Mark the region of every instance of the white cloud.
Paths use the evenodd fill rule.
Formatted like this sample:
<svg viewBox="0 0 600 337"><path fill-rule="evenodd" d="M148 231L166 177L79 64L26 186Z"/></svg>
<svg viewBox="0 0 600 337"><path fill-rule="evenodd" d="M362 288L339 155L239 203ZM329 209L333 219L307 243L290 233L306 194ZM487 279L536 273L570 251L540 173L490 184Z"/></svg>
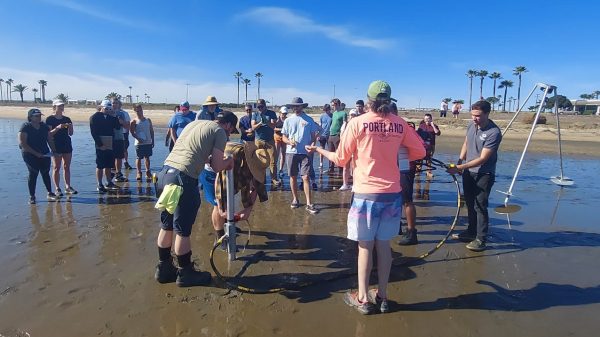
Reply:
<svg viewBox="0 0 600 337"><path fill-rule="evenodd" d="M111 77L94 73L74 73L68 74L53 72L40 72L18 69L0 67L0 72L15 81L13 85L22 84L29 87L24 96L26 100L33 100L33 94L30 89L39 87L38 81L42 79L48 82L46 89L46 99L50 99L60 93L64 93L72 99L101 99L113 91L125 96L129 94L129 86L132 86L132 96L138 95L141 102L144 98L144 94L149 94L151 102L159 102L178 103L186 98L186 90L189 89L189 101L193 104L199 104L209 95L216 96L220 102L233 103L237 101L237 84L233 79L231 83L223 82L214 82L190 83L189 88L187 88L185 80L170 78L153 78L134 75L125 75L117 77ZM328 101L328 96L292 87L277 88L261 87L261 93L264 98L277 104L289 103L293 97L299 96L312 105L319 105ZM256 89L254 85L248 88L248 99L256 99ZM245 93L244 86L240 84L240 101L244 100Z"/></svg>
<svg viewBox="0 0 600 337"><path fill-rule="evenodd" d="M105 9L99 9L86 6L80 3L68 0L41 0L47 3L56 6L68 9L101 20L125 26L150 31L158 31L158 27L157 27L144 23L137 19L135 21L121 17Z"/></svg>
<svg viewBox="0 0 600 337"><path fill-rule="evenodd" d="M267 24L275 26L279 29L284 29L291 32L298 33L312 33L321 34L330 39L343 44L354 46L379 50L387 49L393 46L395 42L391 39L371 38L354 34L347 27L332 25L320 24L308 17L297 14L286 8L276 7L258 7L238 16L238 18L254 20L254 23L261 24Z"/></svg>

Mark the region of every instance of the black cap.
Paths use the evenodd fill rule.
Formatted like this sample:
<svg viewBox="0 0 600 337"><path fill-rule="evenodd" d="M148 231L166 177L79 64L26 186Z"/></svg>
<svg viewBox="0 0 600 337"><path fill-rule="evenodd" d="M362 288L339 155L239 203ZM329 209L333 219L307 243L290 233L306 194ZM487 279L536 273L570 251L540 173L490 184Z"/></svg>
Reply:
<svg viewBox="0 0 600 337"><path fill-rule="evenodd" d="M230 111L223 111L218 113L215 119L219 124L230 123L234 129L230 132L233 134L239 134L239 132L236 127L238 121L238 117L233 113Z"/></svg>
<svg viewBox="0 0 600 337"><path fill-rule="evenodd" d="M28 110L27 116L28 120L30 120L32 116L37 114L42 115L43 115L39 108L32 108Z"/></svg>

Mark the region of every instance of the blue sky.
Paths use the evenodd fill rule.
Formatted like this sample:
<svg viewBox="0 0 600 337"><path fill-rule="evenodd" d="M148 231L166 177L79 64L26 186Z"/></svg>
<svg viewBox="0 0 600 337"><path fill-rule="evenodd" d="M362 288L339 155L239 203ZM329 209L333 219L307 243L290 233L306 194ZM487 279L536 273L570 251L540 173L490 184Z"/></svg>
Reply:
<svg viewBox="0 0 600 337"><path fill-rule="evenodd" d="M335 95L352 106L356 99L364 98L369 81L379 79L388 80L401 107L438 107L440 99L446 97L468 100L468 80L465 74L468 69L496 71L515 83L508 95L516 97L516 77L511 73L514 66L524 65L530 70L523 75L522 96L526 95L537 81L557 85L559 93L571 98L600 89L599 51L597 22L600 5L595 1L548 2L530 1L379 1L243 1L150 1L0 0L0 47L0 79L10 78L31 88L41 79L48 80L47 97L63 92L75 99L100 99L112 90L126 96L131 85L133 96L148 94L153 102L178 102L185 98L188 82L190 102L199 104L208 95L215 95L222 102L237 102L237 85L233 75L237 70L252 80L247 92L250 100L257 96L255 73L262 72L261 96L278 104L287 103L293 96L301 96L312 105L325 104ZM484 97L492 95L492 82L488 78L484 82ZM474 97L478 97L479 83L478 79L474 83ZM27 92L24 98L32 100L32 92ZM241 85L240 96L244 100L244 89Z"/></svg>

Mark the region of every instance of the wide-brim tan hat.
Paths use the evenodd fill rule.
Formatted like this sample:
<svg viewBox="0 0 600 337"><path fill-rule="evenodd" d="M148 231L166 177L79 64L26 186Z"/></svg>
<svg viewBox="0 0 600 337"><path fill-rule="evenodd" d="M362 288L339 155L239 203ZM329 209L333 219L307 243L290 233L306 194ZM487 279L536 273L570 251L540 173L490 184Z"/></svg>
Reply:
<svg viewBox="0 0 600 337"><path fill-rule="evenodd" d="M269 154L266 149L260 149L251 141L247 141L244 145L244 150L246 161L251 172L255 180L263 184L265 183L266 175L266 170L269 166L271 158Z"/></svg>
<svg viewBox="0 0 600 337"><path fill-rule="evenodd" d="M215 96L208 96L203 104L204 105L216 105L220 104L217 100Z"/></svg>

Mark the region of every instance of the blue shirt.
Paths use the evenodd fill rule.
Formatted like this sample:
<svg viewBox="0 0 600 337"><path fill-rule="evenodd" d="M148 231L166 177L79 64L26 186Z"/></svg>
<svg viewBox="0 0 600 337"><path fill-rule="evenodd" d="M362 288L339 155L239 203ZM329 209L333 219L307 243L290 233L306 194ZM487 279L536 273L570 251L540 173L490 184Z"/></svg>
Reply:
<svg viewBox="0 0 600 337"><path fill-rule="evenodd" d="M274 122L278 119L275 112L271 110L267 110L263 113L259 112L252 112L252 120L256 122L257 124L262 122L263 126L260 127L255 130L256 137L257 139L270 142L274 140L274 128L272 128L267 124L273 121Z"/></svg>
<svg viewBox="0 0 600 337"><path fill-rule="evenodd" d="M198 120L215 120L216 116L219 112L223 111L220 107L216 107L214 112L210 113L207 107L208 106L203 106L197 117ZM196 117L193 118L196 119Z"/></svg>
<svg viewBox="0 0 600 337"><path fill-rule="evenodd" d="M184 128L195 119L196 115L195 113L191 112L190 112L185 116L181 113L176 113L171 119L168 124L168 127L172 129L176 129L176 133L177 137L179 137Z"/></svg>
<svg viewBox="0 0 600 337"><path fill-rule="evenodd" d="M306 145L310 145L312 142L313 135L319 132L319 126L315 123L313 119L304 113L300 115L295 114L285 120L283 125L282 132L290 141L292 140L296 142L296 146L292 147L289 143L286 148L286 153L297 154L307 154L305 147Z"/></svg>
<svg viewBox="0 0 600 337"><path fill-rule="evenodd" d="M325 112L321 114L320 119L320 126L322 130L321 131L320 135L326 137L330 136L330 129L332 121L332 116Z"/></svg>
<svg viewBox="0 0 600 337"><path fill-rule="evenodd" d="M254 141L254 134L248 135L245 130L251 129L251 116L247 115L244 116L239 119L239 124L240 138L245 141Z"/></svg>

